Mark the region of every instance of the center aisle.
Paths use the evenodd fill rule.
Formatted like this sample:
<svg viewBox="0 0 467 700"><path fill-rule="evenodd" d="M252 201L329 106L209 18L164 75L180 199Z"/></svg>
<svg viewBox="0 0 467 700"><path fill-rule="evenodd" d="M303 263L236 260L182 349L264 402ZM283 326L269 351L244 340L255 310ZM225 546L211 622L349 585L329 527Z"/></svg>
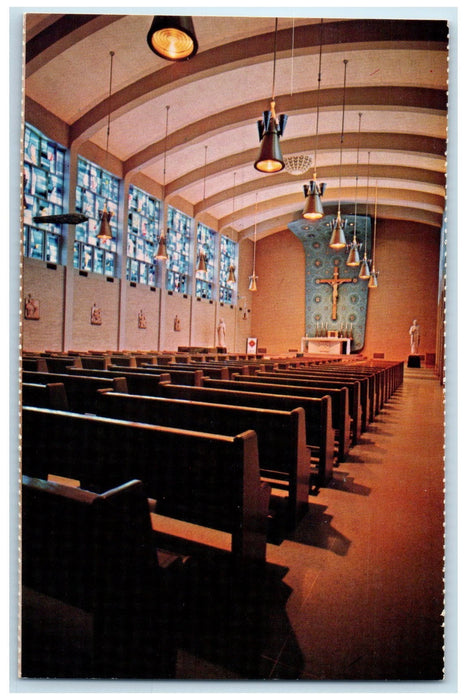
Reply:
<svg viewBox="0 0 467 700"><path fill-rule="evenodd" d="M377 417L345 463L340 464L329 487L310 497L310 512L301 524L292 541L285 541L278 547L268 544L267 561L289 567L283 582L292 589L285 609L291 627L285 635L278 628L270 637L274 642L264 657L271 662L270 678L292 678L332 680L426 680L440 678L442 673L443 549L444 498L443 493L443 389L433 374L406 370L404 382Z"/></svg>

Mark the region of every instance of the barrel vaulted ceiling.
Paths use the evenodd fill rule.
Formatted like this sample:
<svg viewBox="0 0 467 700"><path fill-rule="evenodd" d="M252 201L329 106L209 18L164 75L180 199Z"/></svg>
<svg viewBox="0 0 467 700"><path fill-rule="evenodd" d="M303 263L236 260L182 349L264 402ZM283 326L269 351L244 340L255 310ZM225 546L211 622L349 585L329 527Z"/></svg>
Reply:
<svg viewBox="0 0 467 700"><path fill-rule="evenodd" d="M176 195L190 203L196 216L205 212L217 220L218 230L233 229L240 239L256 232L258 239L281 230L301 216L304 200L303 187L316 171L318 182L328 183L323 200L326 214L335 212L339 199L344 213L373 211L376 199L378 217L417 222L440 228L445 207L448 59L448 24L438 20L337 19L313 17L279 17L269 16L193 16L199 47L198 54L188 61L173 64L151 53L145 40L153 16L146 14L25 14L25 117L47 112L64 125L71 146L79 147L86 141L106 150L109 101L111 113L108 150L121 161L123 174L129 178L139 172L164 186L167 200ZM305 175L258 173L253 165L260 149L256 122L269 107L274 83L277 114L288 114L288 122L281 140L283 156L310 154L314 163ZM109 93L110 51L114 51L111 97ZM321 45L321 81L317 80ZM344 60L348 61L344 94Z"/></svg>

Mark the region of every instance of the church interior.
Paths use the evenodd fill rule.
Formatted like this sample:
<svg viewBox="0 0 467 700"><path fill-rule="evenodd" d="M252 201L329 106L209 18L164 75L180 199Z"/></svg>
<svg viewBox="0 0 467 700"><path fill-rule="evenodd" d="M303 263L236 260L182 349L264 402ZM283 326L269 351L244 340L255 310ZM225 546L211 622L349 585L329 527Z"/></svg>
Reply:
<svg viewBox="0 0 467 700"><path fill-rule="evenodd" d="M188 17L137 13L27 12L19 19L24 42L20 161L19 253L20 263L21 564L18 576L20 633L16 674L20 690L74 681L102 684L207 681L295 681L312 691L344 682L416 684L421 692L443 684L452 672L446 628L445 525L446 250L449 245L447 142L450 23L442 18L315 15L310 8L296 15L204 12Z"/></svg>

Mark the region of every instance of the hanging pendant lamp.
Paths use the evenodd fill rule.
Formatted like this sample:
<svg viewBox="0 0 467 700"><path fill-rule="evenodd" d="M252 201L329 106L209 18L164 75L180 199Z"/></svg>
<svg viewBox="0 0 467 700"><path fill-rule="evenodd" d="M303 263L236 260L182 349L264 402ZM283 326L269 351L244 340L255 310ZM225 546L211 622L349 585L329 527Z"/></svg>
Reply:
<svg viewBox="0 0 467 700"><path fill-rule="evenodd" d="M379 273L375 268L375 257L376 235L377 213L377 194L378 186L376 182L375 191L375 205L374 226L373 243L372 266L370 277L368 284L368 288L375 288L379 285L377 280Z"/></svg>
<svg viewBox="0 0 467 700"><path fill-rule="evenodd" d="M229 267L229 272L228 276L227 283L229 286L233 286L236 284L236 280L235 271L236 269L234 264L232 262Z"/></svg>
<svg viewBox="0 0 467 700"><path fill-rule="evenodd" d="M163 195L165 201L166 177L166 171L167 149L168 125L168 116L170 107L166 105L166 127L165 134L164 151L163 174ZM166 244L166 234L163 232L161 232L159 239L157 252L156 252L155 260L167 260L168 256ZM168 228L167 231L168 234Z"/></svg>
<svg viewBox="0 0 467 700"><path fill-rule="evenodd" d="M253 256L253 265L252 274L249 278L249 291L253 292L257 292L257 283L258 277L256 274L256 254L257 232L257 194L256 192L255 212L254 233Z"/></svg>
<svg viewBox="0 0 467 700"><path fill-rule="evenodd" d="M367 257L367 229L368 213L369 191L369 172L370 152L368 152L367 184L366 199L365 222L364 245L364 255L359 273L359 279L366 280L370 278L370 272L369 261Z"/></svg>
<svg viewBox="0 0 467 700"><path fill-rule="evenodd" d="M107 210L107 204L105 200L103 210L99 211L99 215L101 219L99 229L97 236L97 239L102 242L106 242L113 239L112 233L110 227L110 220L113 214ZM105 158L106 168L108 168L109 140L110 132L111 101L112 89L112 84L113 62L114 52L110 51L109 95L108 98L108 114L107 123L106 146L106 154Z"/></svg>
<svg viewBox="0 0 467 700"><path fill-rule="evenodd" d="M207 270L206 259L206 255L202 249L200 249L199 254L198 263L196 273L197 271L198 276L203 277L206 275Z"/></svg>
<svg viewBox="0 0 467 700"><path fill-rule="evenodd" d="M187 60L194 56L198 49L198 44L191 16L154 16L151 26L147 35L147 42L150 49L160 57L172 61L182 61Z"/></svg>
<svg viewBox="0 0 467 700"><path fill-rule="evenodd" d="M263 112L263 119L257 122L259 139L261 143L259 155L254 164L255 169L264 173L273 173L281 171L285 166L281 151L280 138L284 132L287 120L287 115L281 114L277 119L275 108L275 82L276 60L277 38L277 29L278 21L276 17L275 26L273 72L272 96L269 110Z"/></svg>
<svg viewBox="0 0 467 700"><path fill-rule="evenodd" d="M339 179L339 193L338 210L336 218L333 222L333 229L330 241L328 246L335 250L339 250L346 247L345 230L346 220L342 220L341 215L341 190L342 168L342 157L344 134L345 103L346 81L346 76L348 60L344 58L344 77L343 100L342 123L340 145L340 156Z"/></svg>
<svg viewBox="0 0 467 700"><path fill-rule="evenodd" d="M318 132L319 121L320 99L321 72L323 36L323 19L321 19L320 45L319 54L318 77L317 100L316 123L315 143L314 168L313 179L307 184L303 186L304 194L306 199L302 215L303 219L318 220L322 218L324 214L321 198L324 194L326 187L326 183L322 183L318 184L317 179L317 154Z"/></svg>
<svg viewBox="0 0 467 700"><path fill-rule="evenodd" d="M360 259L359 250L361 246L356 237L357 229L357 210L358 188L359 149L360 145L361 121L362 113L359 113L359 125L357 151L356 172L355 203L354 218L354 226L353 239L349 249L349 254L346 263L347 266L356 267L360 265Z"/></svg>

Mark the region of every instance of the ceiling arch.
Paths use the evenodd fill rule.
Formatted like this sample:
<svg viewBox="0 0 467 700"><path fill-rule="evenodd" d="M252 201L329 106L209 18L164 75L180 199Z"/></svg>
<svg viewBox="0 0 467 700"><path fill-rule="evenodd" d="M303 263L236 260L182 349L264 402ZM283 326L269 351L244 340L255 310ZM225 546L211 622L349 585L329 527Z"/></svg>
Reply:
<svg viewBox="0 0 467 700"><path fill-rule="evenodd" d="M304 199L302 188L316 167L318 180L329 183L322 203L330 210L339 201L348 208L365 206L365 180L384 182L378 214L440 227L443 219L446 160L448 49L448 27L444 21L364 19L279 18L276 37L273 17L193 17L200 47L197 55L189 61L173 64L154 56L146 44L149 15L103 14L26 15L25 92L27 109L44 109L65 125L71 146L89 141L104 150L109 106L111 113L110 151L122 162L122 172L131 179L136 172L165 185L166 196L184 198L198 216L207 215L236 231L239 237L253 235L256 197L260 199L261 235L269 235L298 215ZM284 172L265 176L252 168L259 148L256 123L270 103L276 39L277 111L288 115L287 127L281 142L284 155L308 153L315 162L310 171L299 177ZM346 95L346 128L341 135L342 90L342 59L350 57ZM109 50L114 50L115 92L108 94ZM323 76L317 80L320 45L322 49ZM361 132L357 132L357 115L363 115ZM371 153L371 165L366 166L366 152ZM169 131L165 135L167 106ZM350 183L359 177L359 188Z"/></svg>

